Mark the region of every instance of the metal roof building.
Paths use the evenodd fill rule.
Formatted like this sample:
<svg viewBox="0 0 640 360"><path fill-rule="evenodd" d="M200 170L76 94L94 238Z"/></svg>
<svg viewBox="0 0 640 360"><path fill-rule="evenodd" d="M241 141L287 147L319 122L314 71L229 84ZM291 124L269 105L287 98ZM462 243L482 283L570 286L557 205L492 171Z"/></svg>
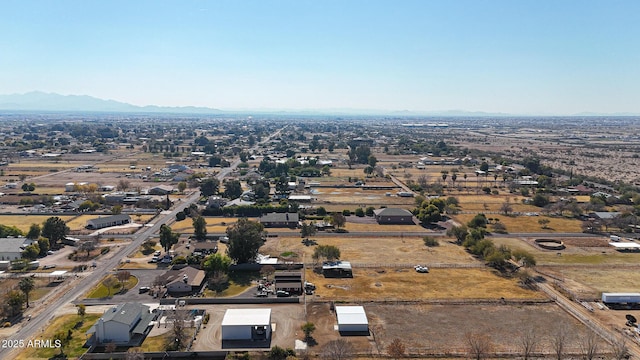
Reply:
<svg viewBox="0 0 640 360"><path fill-rule="evenodd" d="M271 336L271 309L228 309L225 313L221 326L222 330L222 340L268 340Z"/></svg>
<svg viewBox="0 0 640 360"><path fill-rule="evenodd" d="M340 332L359 333L368 333L368 320L363 306L336 306L335 309L337 317L338 329Z"/></svg>

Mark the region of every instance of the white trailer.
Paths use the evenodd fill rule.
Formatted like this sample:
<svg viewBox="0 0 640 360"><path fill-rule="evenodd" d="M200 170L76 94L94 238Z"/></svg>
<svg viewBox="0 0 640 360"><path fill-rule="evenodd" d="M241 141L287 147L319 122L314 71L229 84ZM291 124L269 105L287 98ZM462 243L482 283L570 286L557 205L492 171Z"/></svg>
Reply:
<svg viewBox="0 0 640 360"><path fill-rule="evenodd" d="M606 304L627 304L640 303L640 293L602 293L602 302Z"/></svg>

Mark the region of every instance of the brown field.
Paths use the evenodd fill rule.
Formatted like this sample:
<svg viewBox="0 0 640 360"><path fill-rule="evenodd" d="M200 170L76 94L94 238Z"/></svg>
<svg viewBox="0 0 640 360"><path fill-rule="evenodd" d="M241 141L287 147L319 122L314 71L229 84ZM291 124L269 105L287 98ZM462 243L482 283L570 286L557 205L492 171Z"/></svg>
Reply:
<svg viewBox="0 0 640 360"><path fill-rule="evenodd" d="M551 349L547 347L551 329L564 325L569 326L571 337L567 344L568 352L580 353L581 341L590 330L553 304L515 305L408 305L401 306L377 304L374 305L365 305L371 328L375 334L377 348L383 351L393 338L401 338L407 347L407 352L413 355L423 354L430 358L429 354L468 353L465 337L465 333L480 334L487 334L496 351L521 351L519 336L527 329L535 329L542 339L543 351L550 353ZM601 349L607 349L607 344L603 341L599 344ZM311 304L315 307L323 305Z"/></svg>
<svg viewBox="0 0 640 360"><path fill-rule="evenodd" d="M351 232L422 232L428 231L420 225L401 225L397 224L380 225L375 222L366 223L368 222L360 223L350 222L348 217L344 228Z"/></svg>
<svg viewBox="0 0 640 360"><path fill-rule="evenodd" d="M317 238L318 244L337 246L341 252L341 259L355 263L378 264L422 264L427 265L431 263L460 264L469 264L478 263L463 248L443 240L439 240L440 246L429 248L425 246L421 237L383 237L347 237L343 238L335 237ZM305 262L311 262L315 246L305 246L298 235L290 237L283 237L269 238L261 249L261 253L277 256L285 252L293 252L299 254L298 258Z"/></svg>
<svg viewBox="0 0 640 360"><path fill-rule="evenodd" d="M226 232L227 227L232 225L237 222L238 218L212 217L204 217L207 224L206 228L208 233L222 233ZM172 230L176 232L189 233L193 232L193 218L186 218L185 220L179 221L174 222L171 226ZM256 218L250 218L250 220L255 221L259 220Z"/></svg>
<svg viewBox="0 0 640 360"><path fill-rule="evenodd" d="M313 195L320 204L324 202L331 203L350 204L364 206L376 205L380 204L389 206L393 205L414 206L414 198L406 198L394 196L386 196L386 193L394 194L399 190L364 190L360 188L317 188L318 193Z"/></svg>
<svg viewBox="0 0 640 360"><path fill-rule="evenodd" d="M0 224L8 226L14 226L26 233L29 229L32 224L37 224L42 225L51 216L47 215L0 215ZM61 215L60 218L66 221L74 217L73 216Z"/></svg>
<svg viewBox="0 0 640 360"><path fill-rule="evenodd" d="M586 287L582 291L592 290L597 296L602 292L637 292L640 287L640 273L637 268L624 268L612 269L601 268L595 269L587 267L567 267L563 268L554 268L555 272L565 279L570 279Z"/></svg>
<svg viewBox="0 0 640 360"><path fill-rule="evenodd" d="M508 216L493 214L486 214L487 218L492 218L497 219L506 226L506 231L512 233L543 232L547 232L551 233L556 232L575 232L580 233L582 232L581 223L579 220L562 218L539 216ZM458 214L451 217L459 224L466 224L477 214ZM541 225L537 221L542 218L545 218L551 221L547 225L548 229L542 229ZM491 225L489 225L487 229L491 230Z"/></svg>
<svg viewBox="0 0 640 360"><path fill-rule="evenodd" d="M499 299L503 297L510 299L541 299L545 298L544 294L523 288L518 285L516 279L506 279L495 274L492 270L485 268L432 268L429 273L418 273L412 268L392 269L382 268L356 268L353 272L353 278L326 278L310 270L306 270L306 280L314 283L317 287L316 296L320 299L327 298L332 300L353 301L394 300L436 299Z"/></svg>
<svg viewBox="0 0 640 360"><path fill-rule="evenodd" d="M492 240L496 245L506 245L513 249L522 249L531 253L535 258L538 265L578 265L582 264L587 265L614 265L637 264L640 259L640 253L619 252L612 248L606 247L594 247L593 241L588 238L562 239L566 245L566 249L558 251L545 250L531 244L533 239L527 239L527 240L511 238L494 237ZM581 244L581 242L586 242L586 244Z"/></svg>

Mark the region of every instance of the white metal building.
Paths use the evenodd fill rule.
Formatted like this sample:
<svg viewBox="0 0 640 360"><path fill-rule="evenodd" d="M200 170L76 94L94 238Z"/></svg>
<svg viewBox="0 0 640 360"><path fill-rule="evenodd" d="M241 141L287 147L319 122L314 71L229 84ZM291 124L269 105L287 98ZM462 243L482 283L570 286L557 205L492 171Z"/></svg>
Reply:
<svg viewBox="0 0 640 360"><path fill-rule="evenodd" d="M368 320L363 306L336 306L335 308L338 324L338 330L341 332L368 332Z"/></svg>
<svg viewBox="0 0 640 360"><path fill-rule="evenodd" d="M222 321L222 340L268 340L271 336L271 309L228 309L225 314Z"/></svg>

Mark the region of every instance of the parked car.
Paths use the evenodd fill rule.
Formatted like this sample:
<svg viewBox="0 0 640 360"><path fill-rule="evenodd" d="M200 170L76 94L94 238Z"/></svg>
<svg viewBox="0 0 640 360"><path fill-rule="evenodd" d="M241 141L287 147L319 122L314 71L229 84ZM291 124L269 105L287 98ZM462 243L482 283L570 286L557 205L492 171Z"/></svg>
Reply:
<svg viewBox="0 0 640 360"><path fill-rule="evenodd" d="M304 284L304 288L306 289L315 290L316 288L316 287L313 283L307 282L305 280Z"/></svg>
<svg viewBox="0 0 640 360"><path fill-rule="evenodd" d="M50 250L48 251L47 252L48 255L53 255L55 252L51 250Z"/></svg>
<svg viewBox="0 0 640 360"><path fill-rule="evenodd" d="M428 267L419 265L417 265L414 267L417 272L422 273L428 273L429 271Z"/></svg>
<svg viewBox="0 0 640 360"><path fill-rule="evenodd" d="M279 297L289 297L290 295L290 293L286 291L280 290L279 289L276 293L276 296Z"/></svg>
<svg viewBox="0 0 640 360"><path fill-rule="evenodd" d="M257 297L266 297L268 296L267 292L258 292L254 295Z"/></svg>
<svg viewBox="0 0 640 360"><path fill-rule="evenodd" d="M157 250L159 251L155 251L154 253L154 257L155 256L157 257L161 255L161 251Z"/></svg>
<svg viewBox="0 0 640 360"><path fill-rule="evenodd" d="M55 268L57 266L53 264L51 265L44 265L43 268L44 270L49 269Z"/></svg>
<svg viewBox="0 0 640 360"><path fill-rule="evenodd" d="M144 286L139 288L139 292L140 294L145 293L149 291L150 291L150 287Z"/></svg>
<svg viewBox="0 0 640 360"><path fill-rule="evenodd" d="M314 291L314 290L309 288L305 288L305 294L308 295L313 295Z"/></svg>

